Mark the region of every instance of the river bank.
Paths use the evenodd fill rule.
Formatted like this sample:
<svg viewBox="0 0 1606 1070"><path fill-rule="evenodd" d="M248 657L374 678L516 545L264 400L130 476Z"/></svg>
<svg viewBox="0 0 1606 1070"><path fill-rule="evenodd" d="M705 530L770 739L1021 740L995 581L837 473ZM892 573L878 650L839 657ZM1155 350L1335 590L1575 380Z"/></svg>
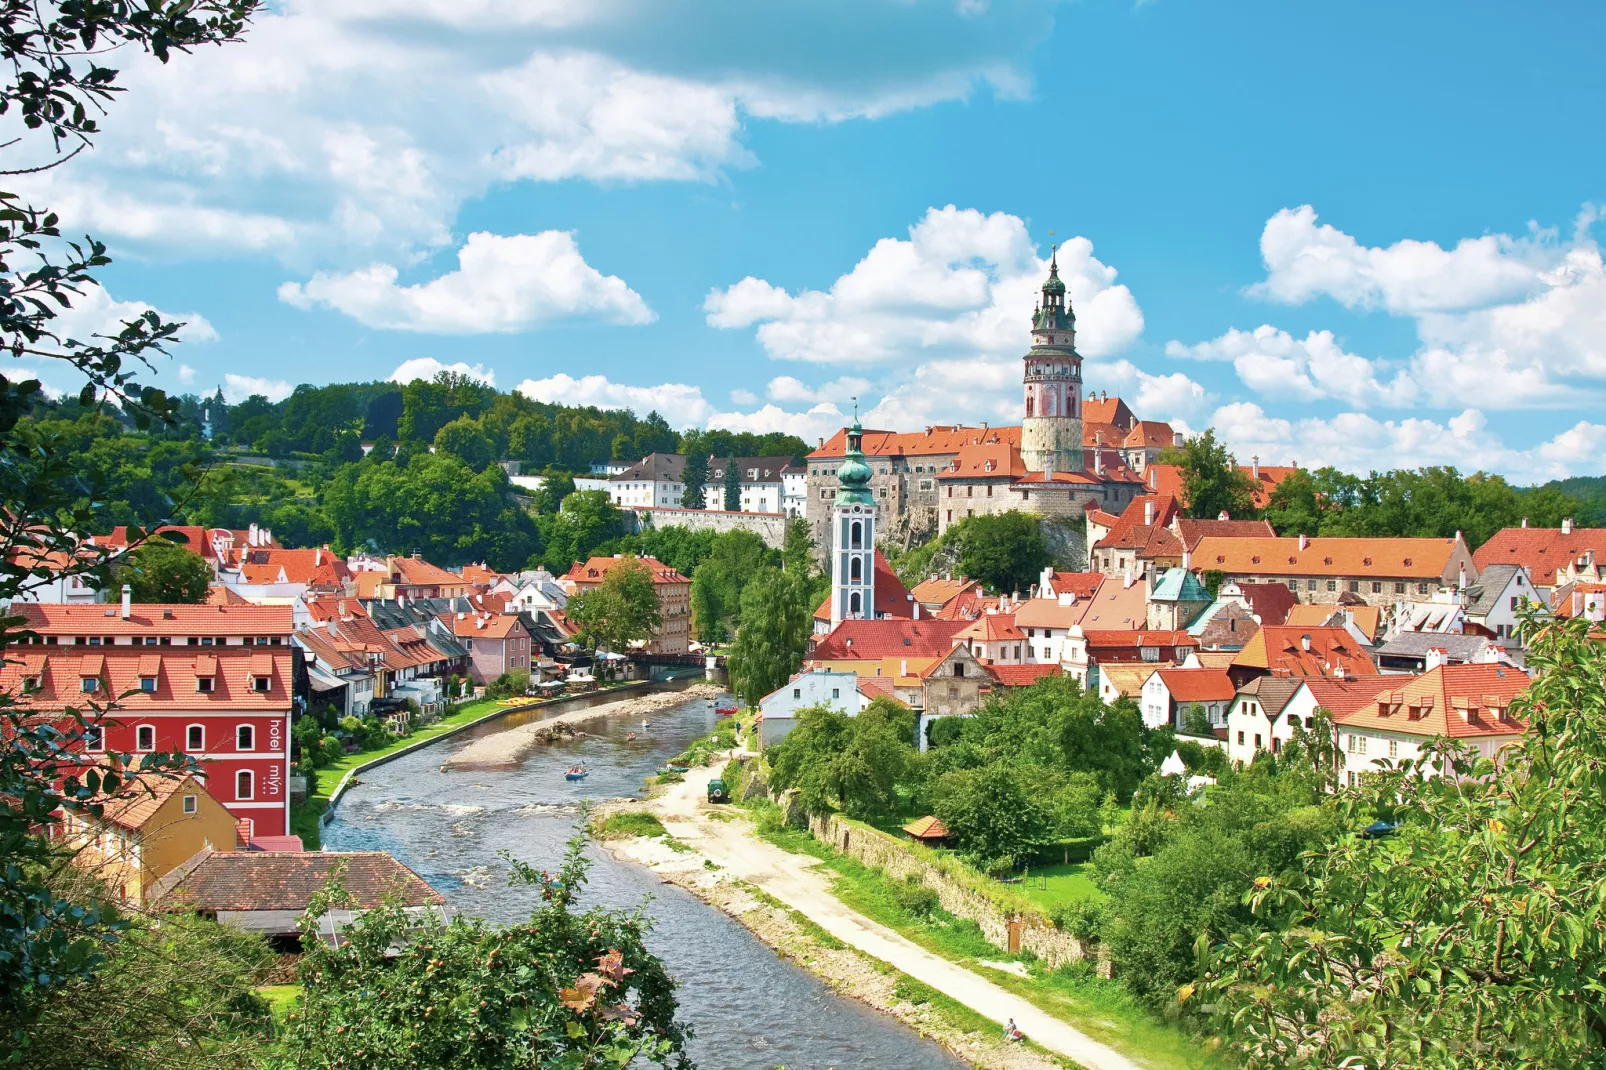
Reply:
<svg viewBox="0 0 1606 1070"><path fill-rule="evenodd" d="M566 712L493 734L477 740L447 758L439 767L444 771L464 769L493 769L516 766L536 747L557 739L573 739L576 726L595 720L623 715L643 716L698 700L710 700L723 693L723 689L713 683L695 683L683 689L630 696L615 701Z"/></svg>
<svg viewBox="0 0 1606 1070"><path fill-rule="evenodd" d="M655 815L681 850L657 840L635 838L610 844L617 855L651 868L662 880L682 887L735 917L767 943L770 919L749 909L738 912L731 907L748 905L741 897L742 883L778 904L783 913L801 918L806 926L938 994L996 1029L1010 1017L1050 1056L1093 1070L1138 1070L1141 1065L974 971L937 955L845 906L835 895L816 858L788 853L756 836L743 812L705 804L706 783L719 773L715 767L691 770L683 780L635 807ZM977 1066L1012 1066L1033 1064L982 1060L1024 1058L1031 1054L1006 1045L983 1029L960 1028L950 1028L940 1042ZM861 980L849 974L843 990L862 999ZM884 1005L866 1000L898 1017L898 1000L886 1000ZM799 963L826 967L827 961L818 954ZM718 891L720 883L731 883L733 891Z"/></svg>

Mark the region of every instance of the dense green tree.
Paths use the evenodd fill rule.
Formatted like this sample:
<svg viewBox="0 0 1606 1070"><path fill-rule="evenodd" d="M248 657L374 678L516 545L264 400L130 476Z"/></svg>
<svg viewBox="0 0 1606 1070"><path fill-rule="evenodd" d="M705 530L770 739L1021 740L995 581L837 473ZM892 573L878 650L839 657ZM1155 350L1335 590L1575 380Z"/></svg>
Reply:
<svg viewBox="0 0 1606 1070"><path fill-rule="evenodd" d="M1182 446L1166 450L1161 460L1180 466L1183 483L1182 495L1187 504L1187 515L1193 518L1214 519L1224 512L1234 519L1249 519L1255 515L1253 488L1248 475L1236 467L1225 445L1216 438L1214 429L1207 430L1186 440Z"/></svg>
<svg viewBox="0 0 1606 1070"><path fill-rule="evenodd" d="M661 528L648 527L631 536L617 540L616 547L619 552L634 552L642 556L650 556L690 578L695 579L702 562L710 556L720 534L710 529L693 530L679 525L671 525Z"/></svg>
<svg viewBox="0 0 1606 1070"><path fill-rule="evenodd" d="M620 653L627 651L632 644L648 640L662 622L653 573L650 567L633 556L627 554L609 568L598 586L571 596L566 607L566 617L580 628L597 647Z"/></svg>
<svg viewBox="0 0 1606 1070"><path fill-rule="evenodd" d="M1213 1008L1212 1027L1245 1067L1407 1066L1432 1068L1600 1066L1606 1061L1606 1008L1598 992L1606 967L1601 868L1606 843L1606 647L1589 637L1587 621L1576 620L1529 625L1528 662L1536 680L1509 712L1530 725L1492 761L1454 742L1439 739L1417 759L1401 761L1339 796L1350 833L1291 873L1259 871L1248 901L1260 925L1216 941L1202 990L1181 993ZM1392 840L1372 841L1355 834L1379 812L1398 814L1400 832Z"/></svg>
<svg viewBox="0 0 1606 1070"><path fill-rule="evenodd" d="M806 577L814 571L814 546L811 530L807 521L801 517L794 517L788 520L783 547L781 553L784 568L795 575Z"/></svg>
<svg viewBox="0 0 1606 1070"><path fill-rule="evenodd" d="M733 692L749 706L756 706L763 696L781 685L797 670L806 651L813 624L811 593L807 581L794 574L772 567L764 567L755 574L742 590L739 613L740 621L727 663Z"/></svg>
<svg viewBox="0 0 1606 1070"><path fill-rule="evenodd" d="M554 573L566 571L572 563L586 558L620 536L623 526L623 517L604 491L577 491L565 497L557 514L540 518L545 549L540 561Z"/></svg>
<svg viewBox="0 0 1606 1070"><path fill-rule="evenodd" d="M434 437L433 443L436 451L451 454L477 472L496 460L494 444L480 420L466 416L460 416L442 426Z"/></svg>
<svg viewBox="0 0 1606 1070"><path fill-rule="evenodd" d="M685 462L682 479L683 489L681 503L684 507L692 509L705 509L707 477L708 479L707 455L699 451L687 455Z"/></svg>
<svg viewBox="0 0 1606 1070"><path fill-rule="evenodd" d="M838 809L855 819L874 820L898 813L897 787L916 757L911 741L913 718L909 710L890 700L878 699L855 717L825 706L799 711L798 723L774 752L772 784L783 790L797 788L802 806L814 814Z"/></svg>
<svg viewBox="0 0 1606 1070"><path fill-rule="evenodd" d="M532 503L537 513L543 515L554 515L559 512L565 499L575 492L575 482L570 474L559 471L550 471L542 475L542 483L532 496Z"/></svg>
<svg viewBox="0 0 1606 1070"><path fill-rule="evenodd" d="M1027 860L1052 840L1057 821L1045 798L1027 790L1019 771L999 762L973 770L953 770L943 775L933 789L934 813L950 830L958 847L984 863L1015 863Z"/></svg>
<svg viewBox="0 0 1606 1070"><path fill-rule="evenodd" d="M759 536L742 529L718 534L712 541L708 557L699 563L693 579L694 621L703 642L717 642L735 630L740 623L743 591L761 569L778 564L776 553L768 548Z"/></svg>
<svg viewBox="0 0 1606 1070"><path fill-rule="evenodd" d="M128 563L120 570L118 578L130 586L133 602L144 603L198 604L205 600L215 575L199 553L156 535L128 555Z"/></svg>
<svg viewBox="0 0 1606 1070"><path fill-rule="evenodd" d="M1007 512L965 518L949 530L949 535L957 550L958 563L963 574L979 581L992 590L1005 593L1026 591L1039 579L1042 569L1051 562L1039 517L1012 510Z"/></svg>
<svg viewBox="0 0 1606 1070"><path fill-rule="evenodd" d="M723 476L723 509L727 511L739 511L741 506L740 492L741 476L734 457L727 457L724 465Z"/></svg>
<svg viewBox="0 0 1606 1070"><path fill-rule="evenodd" d="M581 912L577 902L588 868L582 833L571 840L561 868L554 875L514 861L509 885L540 888L541 898L526 922L502 927L459 913L444 923L432 915L420 919L391 904L362 914L334 947L317 936L316 922L308 920L298 972L304 991L282 1043L292 1065L308 1070L357 1066L378 1070L450 1067L459 1070L501 1070L514 1067L562 1070L657 1063L690 1066L682 1056L688 1032L676 1019L675 981L645 945L648 915L596 906ZM337 885L317 907L335 907L344 901Z"/></svg>

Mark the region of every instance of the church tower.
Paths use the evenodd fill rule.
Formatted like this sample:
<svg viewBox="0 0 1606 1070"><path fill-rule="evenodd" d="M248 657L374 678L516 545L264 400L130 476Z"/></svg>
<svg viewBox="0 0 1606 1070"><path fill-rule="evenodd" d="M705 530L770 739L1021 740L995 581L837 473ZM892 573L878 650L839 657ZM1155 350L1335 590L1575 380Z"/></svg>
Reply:
<svg viewBox="0 0 1606 1070"><path fill-rule="evenodd" d="M1050 273L1042 288L1041 301L1033 316L1033 345L1024 359L1025 408L1021 434L1021 456L1030 471L1080 473L1083 469L1081 409L1081 358L1075 350L1075 317L1068 299L1065 285L1057 274L1057 248L1051 256Z"/></svg>
<svg viewBox="0 0 1606 1070"><path fill-rule="evenodd" d="M847 450L837 470L838 487L831 511L832 555L831 623L833 627L845 619L874 619L874 560L876 505L869 486L872 474L862 452L862 428L857 417L847 433Z"/></svg>

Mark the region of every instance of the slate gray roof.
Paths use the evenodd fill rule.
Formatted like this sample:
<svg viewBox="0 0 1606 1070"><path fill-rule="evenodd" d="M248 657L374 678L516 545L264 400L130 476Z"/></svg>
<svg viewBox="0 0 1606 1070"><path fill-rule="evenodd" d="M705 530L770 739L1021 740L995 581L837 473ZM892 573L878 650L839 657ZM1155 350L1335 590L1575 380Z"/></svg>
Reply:
<svg viewBox="0 0 1606 1070"><path fill-rule="evenodd" d="M684 473L685 457L681 455L668 453L652 453L618 474L610 477L611 481L619 482L630 481L657 481L680 482Z"/></svg>
<svg viewBox="0 0 1606 1070"><path fill-rule="evenodd" d="M1483 636L1451 633L1405 631L1376 649L1377 656L1424 657L1431 648L1443 648L1451 659L1468 659L1490 641Z"/></svg>
<svg viewBox="0 0 1606 1070"><path fill-rule="evenodd" d="M734 457L738 470L740 481L746 483L776 483L781 482L783 470L791 466L791 457ZM723 482L726 458L710 458L708 465L708 476L710 485Z"/></svg>
<svg viewBox="0 0 1606 1070"><path fill-rule="evenodd" d="M1522 566L1510 564L1495 564L1487 567L1480 572L1477 583L1467 588L1468 601L1467 614L1477 616L1485 616L1497 607L1498 600L1512 579L1520 570Z"/></svg>
<svg viewBox="0 0 1606 1070"><path fill-rule="evenodd" d="M1303 684L1303 679L1267 676L1254 678L1238 689L1238 695L1242 696L1246 695L1255 697L1268 719L1275 719L1287 705Z"/></svg>

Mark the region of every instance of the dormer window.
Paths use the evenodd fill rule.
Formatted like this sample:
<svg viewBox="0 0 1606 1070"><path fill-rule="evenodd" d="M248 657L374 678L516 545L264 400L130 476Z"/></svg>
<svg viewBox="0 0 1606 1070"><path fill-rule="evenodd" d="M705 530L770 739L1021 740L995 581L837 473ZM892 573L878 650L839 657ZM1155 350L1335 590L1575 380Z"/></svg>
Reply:
<svg viewBox="0 0 1606 1070"><path fill-rule="evenodd" d="M146 694L153 694L157 688L157 680L155 676L142 676L140 679L140 690Z"/></svg>
<svg viewBox="0 0 1606 1070"><path fill-rule="evenodd" d="M271 688L271 677L265 676L255 676L252 678L253 684L253 690L257 693L265 694L269 692Z"/></svg>
<svg viewBox="0 0 1606 1070"><path fill-rule="evenodd" d="M93 693L97 691L99 687L99 680L95 677L82 677L80 682L81 684L81 691L84 693Z"/></svg>
<svg viewBox="0 0 1606 1070"><path fill-rule="evenodd" d="M196 689L198 693L212 693L214 690L215 678L211 676L198 676L196 679Z"/></svg>
<svg viewBox="0 0 1606 1070"><path fill-rule="evenodd" d="M23 677L22 684L24 693L32 693L40 691L42 688L43 679L42 674Z"/></svg>

